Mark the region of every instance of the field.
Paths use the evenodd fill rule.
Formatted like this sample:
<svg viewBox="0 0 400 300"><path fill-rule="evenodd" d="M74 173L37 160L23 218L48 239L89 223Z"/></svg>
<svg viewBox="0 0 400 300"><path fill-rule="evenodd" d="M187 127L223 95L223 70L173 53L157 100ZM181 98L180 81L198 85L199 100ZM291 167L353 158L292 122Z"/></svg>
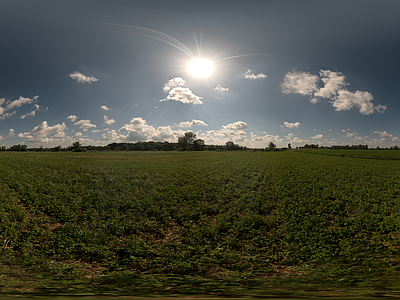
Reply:
<svg viewBox="0 0 400 300"><path fill-rule="evenodd" d="M398 279L400 274L400 151L356 150L300 150L272 152L251 151L199 152L46 152L32 153L0 152L0 295L242 295L321 296L330 295L371 295L400 294Z"/></svg>

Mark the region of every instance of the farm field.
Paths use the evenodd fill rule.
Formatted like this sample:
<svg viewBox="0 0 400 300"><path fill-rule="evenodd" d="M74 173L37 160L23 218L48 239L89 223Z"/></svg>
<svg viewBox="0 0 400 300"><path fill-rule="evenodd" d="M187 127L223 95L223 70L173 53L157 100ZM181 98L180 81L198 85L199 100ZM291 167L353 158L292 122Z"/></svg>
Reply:
<svg viewBox="0 0 400 300"><path fill-rule="evenodd" d="M282 296L371 295L400 294L400 156L400 151L366 150L318 150L293 151L159 152L4 152L0 155L0 295L181 295L278 295Z"/></svg>

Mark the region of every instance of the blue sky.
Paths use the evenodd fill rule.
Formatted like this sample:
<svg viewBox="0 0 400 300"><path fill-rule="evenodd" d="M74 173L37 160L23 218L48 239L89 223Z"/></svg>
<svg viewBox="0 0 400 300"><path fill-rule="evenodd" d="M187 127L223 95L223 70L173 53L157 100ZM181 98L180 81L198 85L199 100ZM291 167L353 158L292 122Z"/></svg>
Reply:
<svg viewBox="0 0 400 300"><path fill-rule="evenodd" d="M75 1L44 1L0 0L0 56L0 145L25 144L29 147L70 146L75 140L84 145L105 145L113 142L164 141L174 142L187 131L193 131L208 144L225 144L228 140L247 147L266 147L271 140L280 148L290 143L295 147L313 143L323 145L346 144L367 144L371 147L400 145L398 81L400 38L399 1L338 0L334 1L270 1L264 0L222 1L118 1L91 0ZM210 76L198 77L188 71L188 64L198 58L209 60L214 67Z"/></svg>

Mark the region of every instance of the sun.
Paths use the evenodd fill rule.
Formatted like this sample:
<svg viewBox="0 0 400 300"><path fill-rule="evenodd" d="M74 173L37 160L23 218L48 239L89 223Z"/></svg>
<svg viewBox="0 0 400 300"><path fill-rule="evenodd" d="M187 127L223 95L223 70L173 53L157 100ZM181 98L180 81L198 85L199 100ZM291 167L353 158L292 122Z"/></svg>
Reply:
<svg viewBox="0 0 400 300"><path fill-rule="evenodd" d="M188 71L193 75L197 77L205 77L211 74L214 68L213 64L209 61L205 59L196 59L192 61L191 61L188 66Z"/></svg>

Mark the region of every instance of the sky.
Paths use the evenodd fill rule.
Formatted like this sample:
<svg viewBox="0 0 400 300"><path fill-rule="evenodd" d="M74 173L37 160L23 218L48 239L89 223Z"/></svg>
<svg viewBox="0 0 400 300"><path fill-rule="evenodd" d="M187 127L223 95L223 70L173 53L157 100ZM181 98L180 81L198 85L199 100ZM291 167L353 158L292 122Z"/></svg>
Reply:
<svg viewBox="0 0 400 300"><path fill-rule="evenodd" d="M378 0L311 0L246 0L159 1L49 0L0 0L0 145L24 144L29 147L66 147L77 141L84 145L106 145L114 142L161 141L176 142L186 131L192 131L207 144L224 144L228 141L252 148L265 148L271 141L280 147L316 144L325 146L366 144L371 147L400 146L399 101L400 37L400 1ZM193 61L206 62L212 66L211 74L198 76L199 69L188 68Z"/></svg>

